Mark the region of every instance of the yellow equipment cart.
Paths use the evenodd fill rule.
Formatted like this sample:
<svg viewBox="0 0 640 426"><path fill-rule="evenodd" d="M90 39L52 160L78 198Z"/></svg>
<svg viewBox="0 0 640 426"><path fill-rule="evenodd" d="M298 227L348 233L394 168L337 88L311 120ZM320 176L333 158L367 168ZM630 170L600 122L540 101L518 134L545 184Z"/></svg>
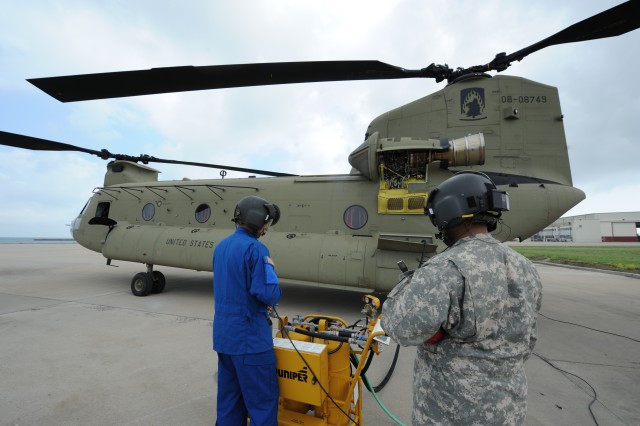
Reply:
<svg viewBox="0 0 640 426"><path fill-rule="evenodd" d="M388 339L380 327L377 313L381 302L374 296L366 295L363 299L365 306L362 313L366 315L366 325L349 325L342 318L322 315L308 315L304 317L296 317L290 320L286 317L278 317L278 330L274 339L274 346L280 393L280 399L278 423L282 426L302 426L362 425L362 373L370 354L379 354L381 349L378 344Z"/></svg>

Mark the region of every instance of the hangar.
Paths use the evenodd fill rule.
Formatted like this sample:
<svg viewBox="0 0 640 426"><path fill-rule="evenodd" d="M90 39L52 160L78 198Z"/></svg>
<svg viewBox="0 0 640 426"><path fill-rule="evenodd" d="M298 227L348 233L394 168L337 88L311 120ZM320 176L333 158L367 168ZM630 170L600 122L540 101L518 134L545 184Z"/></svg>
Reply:
<svg viewBox="0 0 640 426"><path fill-rule="evenodd" d="M560 218L544 229L531 237L531 241L577 242L582 243L613 242L640 242L640 212L613 212L611 213L594 213Z"/></svg>

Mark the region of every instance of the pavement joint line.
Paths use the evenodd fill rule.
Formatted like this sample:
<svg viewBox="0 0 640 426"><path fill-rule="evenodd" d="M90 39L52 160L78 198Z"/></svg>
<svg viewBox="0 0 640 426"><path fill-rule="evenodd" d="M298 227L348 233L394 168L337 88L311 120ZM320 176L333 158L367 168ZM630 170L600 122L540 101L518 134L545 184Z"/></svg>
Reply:
<svg viewBox="0 0 640 426"><path fill-rule="evenodd" d="M174 314L164 313L139 309L101 304L85 302L77 301L71 301L68 303L75 303L79 305L101 307L109 308L114 310L118 310L136 312L155 315L159 316L163 316L177 318L189 320L206 321L210 322L213 321L209 318L194 317L190 316Z"/></svg>
<svg viewBox="0 0 640 426"><path fill-rule="evenodd" d="M47 301L58 302L49 305L45 305L37 307L32 307L19 310L15 311L7 312L0 313L0 316L3 316L23 312L39 310L52 307L58 306L69 302L67 301L62 301L59 299L47 298L35 296L27 296L23 295L4 292L1 292L0 294L15 296L25 297L29 298L42 300Z"/></svg>
<svg viewBox="0 0 640 426"><path fill-rule="evenodd" d="M162 410L147 414L132 420L124 424L125 426L131 424L138 424L143 420L156 417L160 414L167 412L178 407L182 407L193 403L193 401L197 401L206 400L206 401L216 397L213 395L207 395L199 397L177 404L168 406L163 409Z"/></svg>
<svg viewBox="0 0 640 426"><path fill-rule="evenodd" d="M103 307L111 309L118 310L137 312L148 314L152 314L160 316L165 316L190 320L212 321L210 318L194 317L190 316L157 312L145 310L95 303L85 302L85 300L106 295L121 293L120 292L107 293L100 295L93 296L72 300L64 300L34 296L27 296L3 292L1 294L5 294L9 295L27 297L36 299L59 302L52 304L33 308L28 308L20 310L9 312L0 313L1 316L24 312L42 310L61 306L67 304L74 304L88 306Z"/></svg>
<svg viewBox="0 0 640 426"><path fill-rule="evenodd" d="M124 292L122 291L118 291L116 292L111 292L98 295L95 295L83 298L71 300L58 299L54 298L50 298L35 296L5 292L0 292L2 294L13 296L22 297L47 301L54 301L59 303L54 303L49 305L45 305L34 308L28 308L16 311L1 313L0 316L16 313L29 311L40 310L45 308L49 308L59 306L65 304L65 303L76 302L96 297L99 297Z"/></svg>

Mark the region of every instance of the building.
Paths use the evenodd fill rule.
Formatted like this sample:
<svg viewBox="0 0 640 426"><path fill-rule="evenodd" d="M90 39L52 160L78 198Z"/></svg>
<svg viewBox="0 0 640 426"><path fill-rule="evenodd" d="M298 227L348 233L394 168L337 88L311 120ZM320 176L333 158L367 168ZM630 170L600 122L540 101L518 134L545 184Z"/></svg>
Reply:
<svg viewBox="0 0 640 426"><path fill-rule="evenodd" d="M560 218L546 228L531 237L531 241L549 241L586 243L607 242L640 242L640 212L618 212L616 213L596 213Z"/></svg>

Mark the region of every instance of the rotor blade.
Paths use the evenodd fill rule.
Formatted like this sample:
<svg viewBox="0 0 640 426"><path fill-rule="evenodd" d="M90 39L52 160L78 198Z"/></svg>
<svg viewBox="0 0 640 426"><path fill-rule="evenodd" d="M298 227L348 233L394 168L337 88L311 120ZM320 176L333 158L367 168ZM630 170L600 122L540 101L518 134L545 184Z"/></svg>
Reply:
<svg viewBox="0 0 640 426"><path fill-rule="evenodd" d="M549 37L530 46L508 55L503 60L510 62L521 59L530 54L549 46L612 37L621 35L640 27L640 1L636 0L631 0L619 5L572 25L561 31Z"/></svg>
<svg viewBox="0 0 640 426"><path fill-rule="evenodd" d="M38 138L2 131L0 131L0 144L13 147L34 150L57 151L77 151L99 156L104 154L100 151L96 151L72 145Z"/></svg>
<svg viewBox="0 0 640 426"><path fill-rule="evenodd" d="M297 176L292 174L231 166L219 165L203 163L161 159L146 155L142 155L137 157L120 154L114 154L105 149L98 151L58 142L2 131L0 131L0 145L4 145L13 147L33 150L56 151L77 151L95 155L105 160L110 158L135 162L139 161L145 164L152 162L183 165L187 165L220 169L259 174L269 176Z"/></svg>
<svg viewBox="0 0 640 426"><path fill-rule="evenodd" d="M408 70L377 61L319 61L317 62L298 62L264 63L209 66L190 66L159 68L154 69L29 79L28 81L51 96L62 102L69 102L187 91L282 84L335 81L408 78L417 77L431 77L423 70Z"/></svg>
<svg viewBox="0 0 640 426"><path fill-rule="evenodd" d="M360 80L412 78L435 78L437 82L444 79L453 80L458 76L474 72L485 72L491 70L503 71L513 62L546 47L554 45L617 36L638 28L640 24L640 0L631 0L627 2L577 23L543 40L509 55L500 54L488 64L453 71L445 65L434 65L418 70L409 70L378 61L332 61L265 63L210 66L189 66L68 76L28 79L32 84L62 102L68 102L200 90L296 83Z"/></svg>
<svg viewBox="0 0 640 426"><path fill-rule="evenodd" d="M243 168L239 167L204 163L182 161L161 159L153 157L142 156L140 159L143 163L151 162L171 164L186 165L219 169L224 170L230 170L248 173L253 173L262 175L280 177L293 176L297 176L297 175L279 172L268 171L256 169Z"/></svg>

